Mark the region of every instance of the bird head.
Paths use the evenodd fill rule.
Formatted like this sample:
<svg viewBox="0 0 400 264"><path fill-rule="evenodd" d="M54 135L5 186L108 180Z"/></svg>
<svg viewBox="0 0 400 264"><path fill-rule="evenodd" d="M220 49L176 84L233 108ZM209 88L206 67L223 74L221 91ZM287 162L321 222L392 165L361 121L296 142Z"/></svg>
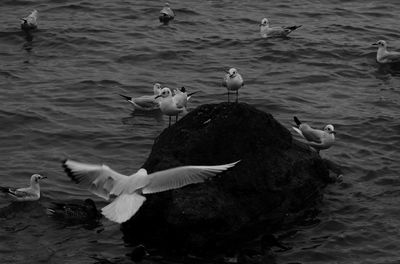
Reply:
<svg viewBox="0 0 400 264"><path fill-rule="evenodd" d="M324 131L330 134L336 134L336 132L334 130L334 126L330 124L329 124L324 127Z"/></svg>
<svg viewBox="0 0 400 264"><path fill-rule="evenodd" d="M386 41L382 40L381 40L377 41L378 42L371 44L379 47L387 47L387 45Z"/></svg>
<svg viewBox="0 0 400 264"><path fill-rule="evenodd" d="M172 93L170 89L166 87L165 86L162 90L161 88L160 94L155 97L155 99L159 98L160 97L166 98L173 95L172 94Z"/></svg>
<svg viewBox="0 0 400 264"><path fill-rule="evenodd" d="M31 177L31 182L33 182L38 183L39 181L39 180L47 178L46 176L43 176L39 174L33 174Z"/></svg>
<svg viewBox="0 0 400 264"><path fill-rule="evenodd" d="M153 89L154 95L159 95L162 88L160 83L155 83L153 87Z"/></svg>
<svg viewBox="0 0 400 264"><path fill-rule="evenodd" d="M261 22L260 26L267 27L265 26L269 26L269 20L267 18L263 18Z"/></svg>
<svg viewBox="0 0 400 264"><path fill-rule="evenodd" d="M238 71L234 68L230 68L232 69L229 69L228 73L230 78L232 78L236 76L237 72Z"/></svg>

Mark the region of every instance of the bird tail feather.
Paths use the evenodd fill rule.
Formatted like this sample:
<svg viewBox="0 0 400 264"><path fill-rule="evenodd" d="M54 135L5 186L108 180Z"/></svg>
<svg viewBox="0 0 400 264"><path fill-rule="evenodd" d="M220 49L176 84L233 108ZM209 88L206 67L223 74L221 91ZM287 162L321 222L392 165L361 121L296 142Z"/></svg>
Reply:
<svg viewBox="0 0 400 264"><path fill-rule="evenodd" d="M118 223L122 223L130 219L138 210L146 199L145 197L136 193L131 194L122 194L116 198L113 202L101 209L103 215L110 220Z"/></svg>

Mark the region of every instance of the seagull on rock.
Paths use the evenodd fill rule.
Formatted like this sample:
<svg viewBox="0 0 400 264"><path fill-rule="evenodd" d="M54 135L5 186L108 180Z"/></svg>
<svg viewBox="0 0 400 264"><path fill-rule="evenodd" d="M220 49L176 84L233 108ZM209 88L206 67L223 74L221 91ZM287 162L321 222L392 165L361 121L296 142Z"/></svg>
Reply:
<svg viewBox="0 0 400 264"><path fill-rule="evenodd" d="M173 116L177 116L181 113L186 114L187 110L185 104L181 99L182 99L180 96L176 97L177 96L172 96L172 93L170 88L165 87L161 90L160 95L159 95L154 98L156 99L161 97L161 99L159 102L159 107L163 114L169 116L169 127L171 124L171 117Z"/></svg>
<svg viewBox="0 0 400 264"><path fill-rule="evenodd" d="M157 83L155 83L153 87L153 94L155 95L150 96L148 95L142 96L135 98L120 94L119 95L125 99L127 101L133 105L134 109L134 110L149 111L155 110L159 109L159 105L158 100L154 97L160 94L161 88L161 84Z"/></svg>
<svg viewBox="0 0 400 264"><path fill-rule="evenodd" d="M29 32L29 31L37 29L37 25L38 11L34 9L30 15L26 17L21 19L21 29L25 32Z"/></svg>
<svg viewBox="0 0 400 264"><path fill-rule="evenodd" d="M170 22L169 21L173 20L175 16L174 13L170 7L169 3L165 3L164 7L163 8L160 12L159 21L165 25L166 25Z"/></svg>
<svg viewBox="0 0 400 264"><path fill-rule="evenodd" d="M236 102L238 102L238 91L244 84L242 76L239 74L235 68L231 68L227 73L224 78L222 85L227 88L228 92L228 103L230 99L229 97L230 93L230 91L236 91Z"/></svg>
<svg viewBox="0 0 400 264"><path fill-rule="evenodd" d="M296 26L298 25L293 26L277 27L270 27L269 25L269 21L267 18L263 18L260 25L260 33L263 38L272 37L285 37L293 31L302 26L302 25Z"/></svg>
<svg viewBox="0 0 400 264"><path fill-rule="evenodd" d="M294 130L304 138L307 140L307 144L313 148L318 152L323 149L328 149L334 144L335 140L335 133L333 125L329 124L325 126L323 130L316 129L312 128L307 124L301 122L297 117L293 117L297 127L293 127Z"/></svg>
<svg viewBox="0 0 400 264"><path fill-rule="evenodd" d="M376 41L378 42L371 44L378 46L378 49L376 58L377 62L382 64L389 63L399 63L400 61L400 52L391 51L387 51L387 45L386 41L382 40Z"/></svg>
<svg viewBox="0 0 400 264"><path fill-rule="evenodd" d="M148 174L146 170L142 168L135 173L129 176L124 175L117 172L105 165L95 165L82 163L70 160L63 161L63 166L68 176L75 182L85 187L90 191L98 196L107 200L111 197L115 198L110 204L101 209L102 214L110 220L118 223L122 223L130 219L140 208L146 199L144 195L180 188L186 185L200 183L232 167L239 161L223 165L209 166L183 166L155 172Z"/></svg>
<svg viewBox="0 0 400 264"><path fill-rule="evenodd" d="M176 89L172 90L174 91L173 101L174 100L178 108L182 108L183 106L186 110L187 108L187 103L190 99L192 95L196 94L198 91L193 92L188 94L185 87L181 87L180 89ZM179 113L177 116L176 114L176 122L178 118Z"/></svg>
<svg viewBox="0 0 400 264"><path fill-rule="evenodd" d="M46 176L42 176L38 174L33 174L31 177L30 182L30 186L25 188L2 187L0 185L0 191L8 197L15 201L35 201L39 199L40 197L40 188L39 181L42 179L48 178Z"/></svg>

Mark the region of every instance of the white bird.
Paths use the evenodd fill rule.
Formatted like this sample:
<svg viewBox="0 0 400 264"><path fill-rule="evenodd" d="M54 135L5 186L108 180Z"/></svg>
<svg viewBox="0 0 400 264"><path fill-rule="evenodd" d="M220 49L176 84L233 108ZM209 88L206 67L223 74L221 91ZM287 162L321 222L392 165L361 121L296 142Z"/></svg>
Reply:
<svg viewBox="0 0 400 264"><path fill-rule="evenodd" d="M169 22L170 21L174 19L175 15L171 8L170 7L169 3L165 3L164 7L163 8L160 12L159 21L165 25L167 25Z"/></svg>
<svg viewBox="0 0 400 264"><path fill-rule="evenodd" d="M37 29L37 25L38 11L34 9L30 15L26 17L21 19L21 29L26 32L32 30Z"/></svg>
<svg viewBox="0 0 400 264"><path fill-rule="evenodd" d="M297 117L293 117L297 127L293 127L293 129L304 138L307 140L307 144L312 147L318 152L323 149L327 149L333 145L335 141L335 133L333 125L329 124L325 126L323 130L311 128L308 124L302 123L300 121Z"/></svg>
<svg viewBox="0 0 400 264"><path fill-rule="evenodd" d="M161 84L157 83L155 83L153 87L153 95L151 96L146 95L135 98L120 94L119 95L125 99L127 101L133 105L135 111L137 109L143 111L150 111L154 110L159 109L159 105L158 100L154 97L160 94L161 90Z"/></svg>
<svg viewBox="0 0 400 264"><path fill-rule="evenodd" d="M231 68L227 73L224 78L223 83L222 83L224 87L226 87L228 91L228 101L229 103L229 99L230 91L236 91L236 102L238 102L238 91L244 84L242 76L239 74L235 68Z"/></svg>
<svg viewBox="0 0 400 264"><path fill-rule="evenodd" d="M74 181L87 188L93 193L109 201L111 195L116 198L101 210L103 215L114 222L121 223L130 219L138 210L146 199L144 194L150 194L180 188L186 185L203 182L207 179L234 166L237 162L222 165L210 166L185 166L173 168L148 174L146 170L142 168L135 173L129 176L124 175L114 171L106 165L100 165L86 164L70 160L63 161L63 166L68 176Z"/></svg>
<svg viewBox="0 0 400 264"><path fill-rule="evenodd" d="M181 98L180 96L176 97L177 96L172 96L172 93L170 89L166 87L164 87L161 91L160 95L159 95L155 97L156 99L161 97L161 99L159 102L159 107L163 114L169 116L169 127L171 124L171 117L179 115L181 113L186 114L187 112L186 106L182 103Z"/></svg>
<svg viewBox="0 0 400 264"><path fill-rule="evenodd" d="M31 177L30 182L30 186L25 188L20 188L4 187L0 187L0 191L4 194L5 194L12 199L18 201L34 201L39 199L40 197L40 189L39 180L47 178L46 176L42 176L38 174L33 174Z"/></svg>
<svg viewBox="0 0 400 264"><path fill-rule="evenodd" d="M303 25L296 26L274 27L270 27L269 25L269 21L267 18L263 18L260 25L260 33L263 38L272 37L285 37L293 31L302 26Z"/></svg>
<svg viewBox="0 0 400 264"><path fill-rule="evenodd" d="M382 40L380 40L375 43L371 44L373 45L377 45L378 47L378 49L376 59L378 63L396 63L400 62L400 52L396 52L392 51L391 52L387 51L387 45L386 41Z"/></svg>
<svg viewBox="0 0 400 264"><path fill-rule="evenodd" d="M181 87L180 89L174 89L173 92L174 93L173 98L178 108L182 108L183 106L186 110L187 108L187 103L190 99L192 95L197 93L198 91L193 92L188 94L185 87ZM176 122L178 118L179 113L177 116L176 114Z"/></svg>

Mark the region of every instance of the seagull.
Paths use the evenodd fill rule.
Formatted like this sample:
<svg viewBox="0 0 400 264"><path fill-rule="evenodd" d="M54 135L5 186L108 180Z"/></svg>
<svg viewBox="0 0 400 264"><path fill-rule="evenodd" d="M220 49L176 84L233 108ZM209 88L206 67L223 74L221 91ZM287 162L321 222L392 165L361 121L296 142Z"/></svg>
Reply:
<svg viewBox="0 0 400 264"><path fill-rule="evenodd" d="M297 26L277 27L270 27L269 25L269 21L267 18L263 18L260 25L260 33L263 38L272 37L285 37L293 31L302 26L302 25Z"/></svg>
<svg viewBox="0 0 400 264"><path fill-rule="evenodd" d="M10 187L0 187L0 192L1 192L5 194L9 197L16 201L34 201L39 199L40 197L40 189L39 180L47 178L46 176L42 176L38 174L33 174L31 177L30 182L30 186L25 188L18 188L18 189Z"/></svg>
<svg viewBox="0 0 400 264"><path fill-rule="evenodd" d="M377 45L378 47L378 49L376 59L378 63L396 63L400 62L400 52L396 52L392 51L391 52L387 51L387 45L386 41L382 40L380 40L375 43L371 44L373 45Z"/></svg>
<svg viewBox="0 0 400 264"><path fill-rule="evenodd" d="M227 73L224 78L222 85L227 88L228 92L228 103L229 101L229 97L230 91L236 91L236 102L238 102L238 91L244 84L242 76L239 74L235 68L231 68Z"/></svg>
<svg viewBox="0 0 400 264"><path fill-rule="evenodd" d="M335 141L335 133L333 125L329 124L325 126L323 130L320 130L312 128L307 124L299 122L301 121L296 117L294 117L294 120L297 126L298 127L293 127L294 130L308 141L308 145L314 148L318 152L323 149L327 149L333 145Z"/></svg>
<svg viewBox="0 0 400 264"><path fill-rule="evenodd" d="M200 183L215 175L232 167L240 161L222 165L210 166L183 166L155 172L148 174L146 170L142 168L135 173L129 176L124 175L117 172L105 165L97 165L81 163L71 160L64 160L63 166L68 176L75 182L87 188L93 193L106 200L109 200L111 196L116 198L109 204L101 209L102 214L110 220L118 223L122 223L130 219L140 208L146 199L144 194L150 194L180 188L189 184Z"/></svg>
<svg viewBox="0 0 400 264"><path fill-rule="evenodd" d="M150 96L146 95L135 98L120 94L119 95L129 102L134 106L134 110L139 109L137 110L146 111L150 111L154 110L159 109L159 104L157 99L155 99L155 96L159 95L161 90L161 84L157 83L155 83L153 87L153 91L154 95Z"/></svg>
<svg viewBox="0 0 400 264"><path fill-rule="evenodd" d="M86 199L83 204L65 203L53 203L53 205L46 210L48 215L60 218L64 218L65 220L78 221L96 220L102 217L99 211L98 211L94 202L92 199Z"/></svg>
<svg viewBox="0 0 400 264"><path fill-rule="evenodd" d="M37 25L38 11L34 9L30 15L26 17L21 19L21 29L26 32L30 32L28 31L33 30L37 29Z"/></svg>
<svg viewBox="0 0 400 264"><path fill-rule="evenodd" d="M193 92L188 94L185 87L181 87L180 89L175 89L173 90L174 94L173 98L178 108L183 108L181 107L187 108L187 103L190 99L192 95L196 94L198 91ZM176 122L178 118L178 115L176 115Z"/></svg>
<svg viewBox="0 0 400 264"><path fill-rule="evenodd" d="M165 3L164 7L163 8L160 12L159 21L165 25L167 25L169 22L170 21L174 19L174 13L170 7L169 3Z"/></svg>
<svg viewBox="0 0 400 264"><path fill-rule="evenodd" d="M168 115L169 117L169 127L171 124L171 117L179 115L181 113L186 114L187 112L186 106L182 104L181 97L172 96L172 93L169 87L164 87L159 95L155 97L156 99L161 97L161 101L160 99L159 104L160 109L164 115Z"/></svg>

